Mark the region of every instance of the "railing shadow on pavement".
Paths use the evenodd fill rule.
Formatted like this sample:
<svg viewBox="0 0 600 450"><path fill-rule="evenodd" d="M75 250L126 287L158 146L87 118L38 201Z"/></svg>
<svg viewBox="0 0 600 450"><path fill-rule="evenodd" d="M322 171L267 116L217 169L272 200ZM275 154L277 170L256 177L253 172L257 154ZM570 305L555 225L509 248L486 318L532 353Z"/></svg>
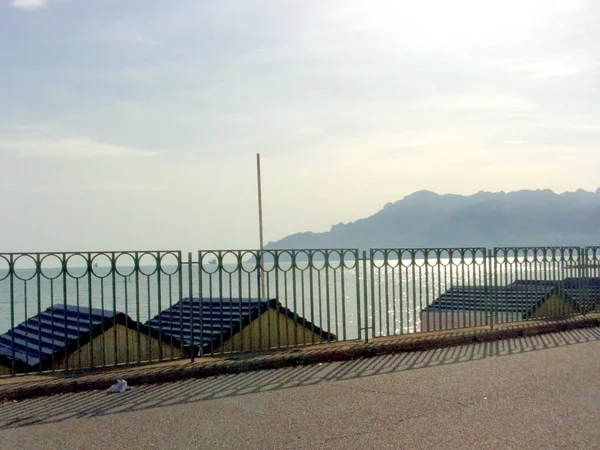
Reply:
<svg viewBox="0 0 600 450"><path fill-rule="evenodd" d="M410 352L344 362L327 363L273 370L261 371L159 384L137 386L122 394L111 394L95 391L38 398L0 405L0 430L10 428L61 422L66 420L90 418L113 414L131 412L174 405L188 404L319 384L325 382L344 381L372 376L485 359L491 357L500 357L596 341L600 341L600 328L588 328L549 334L417 352Z"/></svg>

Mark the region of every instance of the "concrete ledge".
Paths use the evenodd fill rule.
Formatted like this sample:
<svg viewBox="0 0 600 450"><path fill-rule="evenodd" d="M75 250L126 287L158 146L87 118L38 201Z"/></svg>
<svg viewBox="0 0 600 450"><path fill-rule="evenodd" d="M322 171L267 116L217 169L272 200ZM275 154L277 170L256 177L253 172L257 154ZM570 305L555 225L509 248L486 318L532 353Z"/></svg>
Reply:
<svg viewBox="0 0 600 450"><path fill-rule="evenodd" d="M386 354L422 351L485 342L518 338L585 328L600 327L600 316L556 321L519 324L493 330L483 329L430 334L425 336L404 337L393 339L380 338L369 343L355 341L290 350L265 352L236 360L212 360L177 365L131 369L124 368L93 374L83 374L76 378L54 378L49 381L28 381L26 375L21 382L13 382L0 385L0 402L24 400L22 399L59 394L98 390L105 390L119 378L125 378L130 386L144 384L168 382L193 378L204 378L213 376L279 368L373 357Z"/></svg>

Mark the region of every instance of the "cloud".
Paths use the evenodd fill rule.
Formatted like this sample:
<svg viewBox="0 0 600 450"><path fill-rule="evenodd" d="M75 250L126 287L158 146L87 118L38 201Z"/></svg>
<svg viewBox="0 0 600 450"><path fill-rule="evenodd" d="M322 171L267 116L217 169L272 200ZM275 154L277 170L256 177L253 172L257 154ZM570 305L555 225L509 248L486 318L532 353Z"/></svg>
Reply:
<svg viewBox="0 0 600 450"><path fill-rule="evenodd" d="M0 187L0 190L7 192L34 193L39 192L53 192L58 191L66 193L71 193L76 195L82 192L110 192L133 193L146 193L150 192L157 193L191 193L196 192L190 189L176 187L170 188L166 188L158 186L119 185L105 185L94 184L90 185L35 185L13 186Z"/></svg>
<svg viewBox="0 0 600 450"><path fill-rule="evenodd" d="M300 128L297 132L298 134L307 135L322 135L324 132L323 128L318 126L308 126L306 127Z"/></svg>
<svg viewBox="0 0 600 450"><path fill-rule="evenodd" d="M454 110L493 110L510 112L515 111L532 111L536 109L535 105L526 98L518 95L504 94L468 94L464 95L437 98L419 102L419 105L423 108L449 111Z"/></svg>
<svg viewBox="0 0 600 450"><path fill-rule="evenodd" d="M69 139L62 139L50 140L46 139L28 140L0 141L0 151L10 152L22 157L41 157L74 158L78 159L85 158L135 158L152 156L158 153L156 151L101 143L85 138L71 138Z"/></svg>
<svg viewBox="0 0 600 450"><path fill-rule="evenodd" d="M11 0L11 6L19 9L30 10L38 10L46 7L48 3L47 0Z"/></svg>
<svg viewBox="0 0 600 450"><path fill-rule="evenodd" d="M598 64L592 56L583 54L576 57L572 56L562 57L537 58L505 60L495 64L503 70L510 73L521 74L530 79L535 80L539 80L568 77L580 75L588 72L592 72L598 68Z"/></svg>
<svg viewBox="0 0 600 450"><path fill-rule="evenodd" d="M102 42L110 44L137 44L154 45L161 44L159 40L154 38L147 32L142 32L124 28L122 25L111 24L101 29L89 31L86 38L92 41Z"/></svg>
<svg viewBox="0 0 600 450"><path fill-rule="evenodd" d="M567 129L577 131L585 131L596 132L600 132L600 125L596 124L575 124L577 125L568 126Z"/></svg>

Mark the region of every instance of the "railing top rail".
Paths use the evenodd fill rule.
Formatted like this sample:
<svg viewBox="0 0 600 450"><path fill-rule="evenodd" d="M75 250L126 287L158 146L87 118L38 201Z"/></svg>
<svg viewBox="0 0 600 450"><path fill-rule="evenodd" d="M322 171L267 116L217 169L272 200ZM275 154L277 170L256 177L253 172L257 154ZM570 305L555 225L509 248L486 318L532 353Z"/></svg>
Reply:
<svg viewBox="0 0 600 450"><path fill-rule="evenodd" d="M43 252L0 252L0 256L6 256L37 255L61 255L65 254L69 255L104 254L130 254L165 253L176 254L181 253L181 250L177 250L171 249L173 250L105 250L101 251L97 250L73 251L65 251Z"/></svg>
<svg viewBox="0 0 600 450"><path fill-rule="evenodd" d="M543 250L555 250L578 249L583 248L579 246L502 246L500 247L493 247L494 250L507 250L520 249Z"/></svg>
<svg viewBox="0 0 600 450"><path fill-rule="evenodd" d="M483 251L488 249L484 247L381 247L379 248L371 248L371 251L445 251L468 250L472 250Z"/></svg>
<svg viewBox="0 0 600 450"><path fill-rule="evenodd" d="M197 250L200 252L205 253L214 253L218 252L222 253L231 252L287 252L326 251L358 251L358 248L297 248L293 249L292 248L288 249L266 249L262 250L258 249L210 249Z"/></svg>

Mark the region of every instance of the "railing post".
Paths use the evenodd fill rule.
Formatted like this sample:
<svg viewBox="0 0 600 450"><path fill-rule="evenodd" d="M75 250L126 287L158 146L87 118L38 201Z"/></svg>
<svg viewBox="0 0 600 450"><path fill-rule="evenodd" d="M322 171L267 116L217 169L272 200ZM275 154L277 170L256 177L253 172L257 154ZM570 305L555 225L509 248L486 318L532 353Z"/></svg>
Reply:
<svg viewBox="0 0 600 450"><path fill-rule="evenodd" d="M10 299L10 310L11 330L14 330L15 326L15 305L14 282L14 257L12 253L10 254L9 269L9 273L10 281L9 279ZM11 373L14 377L16 373L15 344L15 337L14 333L11 333Z"/></svg>
<svg viewBox="0 0 600 450"><path fill-rule="evenodd" d="M203 277L204 273L203 266L203 256L201 251L198 251L197 255L198 263L198 290L199 316L198 314L199 324L200 340L201 344L199 345L198 354L199 358L204 356L204 351L203 340L204 336L203 319ZM190 352L195 352L194 347L192 344L190 347Z"/></svg>
<svg viewBox="0 0 600 450"><path fill-rule="evenodd" d="M356 301L357 311L356 315L357 319L357 339L360 340L362 339L362 326L361 297L360 274L360 251L357 249L354 250L355 268L355 277L356 297Z"/></svg>
<svg viewBox="0 0 600 450"><path fill-rule="evenodd" d="M366 260L367 258L365 249L363 252L363 286L364 308L364 320L365 328L364 326L365 334L365 343L368 343L369 333L369 329L368 322L369 324L368 315L368 292L367 273Z"/></svg>
<svg viewBox="0 0 600 450"><path fill-rule="evenodd" d="M494 323L493 310L495 303L494 289L495 285L494 281L495 279L495 273L494 252L490 249L486 249L486 265L484 266L486 287L486 298L488 299L487 312L487 318L491 331L494 327Z"/></svg>
<svg viewBox="0 0 600 450"><path fill-rule="evenodd" d="M371 323L372 333L372 337L375 337L377 327L376 320L375 295L375 285L374 280L375 282L374 263L374 252L372 248L370 251L369 267L370 281L371 307L371 315L372 319ZM380 302L378 307L381 307ZM379 278L378 281L379 284Z"/></svg>
<svg viewBox="0 0 600 450"><path fill-rule="evenodd" d="M578 284L580 288L579 298L581 299L580 303L583 307L583 314L585 318L588 312L590 300L590 291L588 291L588 270L587 265L585 259L586 250L581 246L578 251L578 264L579 268L578 272L579 276L579 280Z"/></svg>
<svg viewBox="0 0 600 450"><path fill-rule="evenodd" d="M191 323L190 338L191 342L190 349L190 361L194 362L195 358L194 343L194 319L193 284L193 276L192 257L192 253L188 251L188 262L187 260L188 268L188 297L190 300L190 325ZM183 340L180 340L180 349L183 357ZM200 309L202 306L200 304ZM179 300L182 301L183 299Z"/></svg>

